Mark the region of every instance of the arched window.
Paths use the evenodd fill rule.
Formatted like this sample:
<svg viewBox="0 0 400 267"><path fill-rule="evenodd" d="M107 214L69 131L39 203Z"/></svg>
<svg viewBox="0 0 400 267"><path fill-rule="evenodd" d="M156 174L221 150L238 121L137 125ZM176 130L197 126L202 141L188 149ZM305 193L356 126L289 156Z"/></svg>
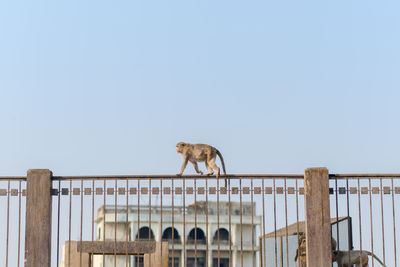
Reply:
<svg viewBox="0 0 400 267"><path fill-rule="evenodd" d="M188 239L188 244L194 244L197 240L197 244L205 244L206 242L206 237L203 231L199 228L194 228L189 232Z"/></svg>
<svg viewBox="0 0 400 267"><path fill-rule="evenodd" d="M219 235L219 240L221 244L229 244L230 237L229 234L228 230L227 230L224 228L219 228L215 233L213 239L213 243L217 243L218 241L218 233Z"/></svg>
<svg viewBox="0 0 400 267"><path fill-rule="evenodd" d="M154 240L154 235L152 231L152 230L148 229L150 228L146 226L140 228L139 231L136 236L136 240L149 240L149 236L150 238L150 240Z"/></svg>
<svg viewBox="0 0 400 267"><path fill-rule="evenodd" d="M165 229L162 236L162 240L165 241L171 241L171 243L173 238L174 242L175 243L179 243L181 242L180 237L178 232L175 228L169 227Z"/></svg>

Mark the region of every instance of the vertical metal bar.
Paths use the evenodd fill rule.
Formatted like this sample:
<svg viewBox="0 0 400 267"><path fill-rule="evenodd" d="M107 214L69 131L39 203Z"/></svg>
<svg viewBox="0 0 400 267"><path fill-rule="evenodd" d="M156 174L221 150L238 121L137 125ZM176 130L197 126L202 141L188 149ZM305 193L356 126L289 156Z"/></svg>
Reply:
<svg viewBox="0 0 400 267"><path fill-rule="evenodd" d="M229 233L229 266L232 266L232 247L231 234L232 236L231 227L231 195L230 180L228 183L228 187L227 191L228 195L228 221L229 227L228 225Z"/></svg>
<svg viewBox="0 0 400 267"><path fill-rule="evenodd" d="M151 179L149 179L149 206L148 204L149 208L149 223L148 221L149 226L149 230L148 237L149 241L151 241L151 235L152 231L151 226L151 192L152 194L151 189ZM149 259L149 266L151 267L152 265L151 257L147 258Z"/></svg>
<svg viewBox="0 0 400 267"><path fill-rule="evenodd" d="M348 221L347 219L348 241L348 262L352 262L350 260L350 250L352 249L351 246L351 241L350 237L351 233L351 228L349 218L350 218L349 203L349 191L348 178L346 178L346 189L347 207L347 213Z"/></svg>
<svg viewBox="0 0 400 267"><path fill-rule="evenodd" d="M68 241L69 239L68 248L68 266L70 267L71 265L71 226L72 208L72 180L70 180L69 200L69 236Z"/></svg>
<svg viewBox="0 0 400 267"><path fill-rule="evenodd" d="M125 257L126 267L128 267L130 262L130 258L128 254L128 244L127 246L130 237L129 234L129 223L128 219L129 215L129 179L126 179L126 217L126 237L125 242L126 240L126 246Z"/></svg>
<svg viewBox="0 0 400 267"><path fill-rule="evenodd" d="M298 199L298 181L296 178L296 219L297 235L298 241L297 248L297 250L299 254L300 242L300 238L299 221L299 216ZM298 260L300 256L298 253Z"/></svg>
<svg viewBox="0 0 400 267"><path fill-rule="evenodd" d="M91 193L92 197L92 210L91 208L92 216L91 225L92 229L91 236L91 240L93 243L94 239L94 196L95 192L94 179L92 181L92 195ZM98 238L100 238L99 236Z"/></svg>
<svg viewBox="0 0 400 267"><path fill-rule="evenodd" d="M19 207L18 224L18 251L17 266L19 267L20 265L20 244L21 226L21 197L22 193L21 188L21 181L19 181L19 195L18 193L19 199ZM58 263L58 260L57 261Z"/></svg>
<svg viewBox="0 0 400 267"><path fill-rule="evenodd" d="M7 225L6 242L6 260L5 265L6 263L6 267L8 267L9 242L9 221L10 215L9 217L10 209L10 193L11 195L10 188L10 180L8 180L7 200Z"/></svg>
<svg viewBox="0 0 400 267"><path fill-rule="evenodd" d="M59 254L59 246L60 228L60 207L61 189L61 182L59 179L58 184L58 203L57 214L58 212L57 219L57 263L57 267L59 267L59 259L60 261Z"/></svg>
<svg viewBox="0 0 400 267"><path fill-rule="evenodd" d="M206 266L210 267L209 264L209 252L208 239L209 235L208 222L208 195L209 191L208 184L208 179L204 179L206 180L206 187L205 191L206 197L206 237L207 235L206 244L206 262L207 262Z"/></svg>
<svg viewBox="0 0 400 267"><path fill-rule="evenodd" d="M266 245L265 238L266 240L265 234L266 236L265 225L265 191L264 182L264 178L262 178L262 191L261 189L262 194L262 198L263 220L263 258L262 256L263 262L263 266L266 267Z"/></svg>
<svg viewBox="0 0 400 267"><path fill-rule="evenodd" d="M140 240L140 194L141 190L140 185L140 179L138 179L138 183L137 194L138 194L137 201L137 207L138 217L137 221L138 227L137 240ZM137 259L137 265L135 266L139 266L140 258L139 254L137 254L136 261Z"/></svg>
<svg viewBox="0 0 400 267"><path fill-rule="evenodd" d="M384 222L383 205L383 193L382 176L380 179L380 189L381 207L381 215L382 233L382 244L383 258L383 262L386 266L385 248L385 241L384 226Z"/></svg>
<svg viewBox="0 0 400 267"><path fill-rule="evenodd" d="M242 180L243 179L239 178L240 196L240 229L241 239L240 248L241 246L240 254L241 262L241 266L243 266L243 220L242 216L243 212L242 201Z"/></svg>
<svg viewBox="0 0 400 267"><path fill-rule="evenodd" d="M196 183L196 178L194 178L194 208L195 226L195 230L196 228L195 235L195 267L197 267L197 204Z"/></svg>
<svg viewBox="0 0 400 267"><path fill-rule="evenodd" d="M283 258L283 247L282 236L280 236L279 239L280 243L279 241L280 249L281 254L280 252L280 257L281 267L283 267L283 261L284 263Z"/></svg>
<svg viewBox="0 0 400 267"><path fill-rule="evenodd" d="M373 229L372 212L372 207L371 184L371 178L368 178L369 184L369 194L370 210L370 226L371 242L371 253L374 253L373 238ZM374 259L372 259L372 267L374 267Z"/></svg>
<svg viewBox="0 0 400 267"><path fill-rule="evenodd" d="M286 243L286 258L287 266L289 266L289 258L288 253L289 255L288 246L288 228L287 211L287 181L285 176L284 181L285 199L285 225Z"/></svg>
<svg viewBox="0 0 400 267"><path fill-rule="evenodd" d="M359 228L360 246L360 266L362 266L362 232L361 215L361 210L360 189L360 179L358 176L357 180L358 186L358 202L359 220Z"/></svg>
<svg viewBox="0 0 400 267"><path fill-rule="evenodd" d="M394 244L394 257L395 267L397 267L397 253L396 244L397 246L396 238L396 234L395 211L395 210L394 194L395 194L393 183L393 179L391 179L391 183L392 199L393 218L393 222Z"/></svg>
<svg viewBox="0 0 400 267"><path fill-rule="evenodd" d="M219 212L220 214L219 196L219 192L220 189L219 184L219 178L217 178L217 263L219 267L220 265L220 219Z"/></svg>
<svg viewBox="0 0 400 267"><path fill-rule="evenodd" d="M160 180L160 221L161 237L161 241L163 241L162 237L163 233L163 188L162 177ZM163 258L163 249L161 249L161 258ZM173 228L172 230L172 234L173 236L175 232Z"/></svg>
<svg viewBox="0 0 400 267"><path fill-rule="evenodd" d="M83 226L83 179L81 179L81 209L80 226L80 244L82 247L82 242ZM79 266L81 267L82 265L82 253L80 250L80 264Z"/></svg>
<svg viewBox="0 0 400 267"><path fill-rule="evenodd" d="M187 260L186 259L186 216L185 211L186 207L185 202L185 190L186 192L185 183L185 179L181 179L183 180L183 190L182 194L183 200L183 232L185 237L183 241L184 241L183 244L184 262L183 266L185 267L186 265ZM197 231L197 229L194 230Z"/></svg>
<svg viewBox="0 0 400 267"><path fill-rule="evenodd" d="M106 224L106 190L107 192L106 185L106 179L104 179L103 190L103 243L105 246ZM106 265L105 260L105 254L103 251L103 263L104 267Z"/></svg>
<svg viewBox="0 0 400 267"><path fill-rule="evenodd" d="M93 243L94 239L94 203L95 187L95 183L93 178L92 183L92 207L91 211L92 213L91 228L92 226L91 240ZM91 262L93 262L93 253L89 254L89 259L90 263L89 267L93 267L91 266ZM100 239L100 236L98 236L98 239Z"/></svg>
<svg viewBox="0 0 400 267"><path fill-rule="evenodd" d="M340 239L339 232L339 216L338 209L339 211L338 204L338 193L337 182L337 178L335 175L335 193L336 217L336 228L337 232L336 236L337 244L337 250L340 250L340 242L339 237Z"/></svg>
<svg viewBox="0 0 400 267"><path fill-rule="evenodd" d="M149 229L148 238L150 242L151 240L151 231L152 233L151 226L151 179L149 179L149 210L148 208L149 216Z"/></svg>
<svg viewBox="0 0 400 267"><path fill-rule="evenodd" d="M115 183L114 188L115 186L114 195L115 193L114 198L114 267L116 267L116 248L117 230L117 201L118 191L117 180L115 180L114 183Z"/></svg>
<svg viewBox="0 0 400 267"><path fill-rule="evenodd" d="M176 266L175 265L174 261L175 259L174 255L175 251L174 242L174 235L175 231L174 222L174 208L175 210L174 203L175 190L174 187L174 179L172 179L171 189L172 203L172 233L173 231L172 238L172 267ZM185 233L183 233L183 239L185 239Z"/></svg>
<svg viewBox="0 0 400 267"><path fill-rule="evenodd" d="M273 189L274 207L274 243L275 261L275 266L277 267L277 262L278 264L277 257L277 231L276 214L276 197L275 176L273 179Z"/></svg>
<svg viewBox="0 0 400 267"><path fill-rule="evenodd" d="M254 195L253 188L253 178L251 178L251 212L252 216L251 221L251 225L252 243L252 266L256 266L255 263L255 251L254 249L255 243L254 224L254 198L253 193Z"/></svg>

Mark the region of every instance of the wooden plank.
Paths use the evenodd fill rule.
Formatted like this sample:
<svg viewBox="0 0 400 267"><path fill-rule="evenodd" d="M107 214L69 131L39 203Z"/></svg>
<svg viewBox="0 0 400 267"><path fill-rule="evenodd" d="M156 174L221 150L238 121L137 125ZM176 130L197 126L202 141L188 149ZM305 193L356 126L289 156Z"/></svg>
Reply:
<svg viewBox="0 0 400 267"><path fill-rule="evenodd" d="M32 169L27 171L27 193L26 206L25 251L25 267L35 267L39 266L44 267L50 267L51 263L51 224L52 198L51 193L52 181L51 183L52 172L47 169Z"/></svg>
<svg viewBox="0 0 400 267"><path fill-rule="evenodd" d="M169 261L169 257L168 242L157 242L156 247L156 249L154 253L145 254L144 257L144 267L150 267L154 266L163 267L168 267Z"/></svg>
<svg viewBox="0 0 400 267"><path fill-rule="evenodd" d="M113 241L82 241L82 244L78 243L77 248L78 252L93 254L99 254L114 255L115 252L118 255L135 255L140 254L142 255L148 253L152 253L156 251L156 241L128 241L130 242L120 241L115 242Z"/></svg>
<svg viewBox="0 0 400 267"><path fill-rule="evenodd" d="M329 174L327 168L310 168L305 170L304 182L305 186L305 207L306 229L306 250L307 266L331 266L332 262L331 253L331 237L330 212L329 189Z"/></svg>
<svg viewBox="0 0 400 267"><path fill-rule="evenodd" d="M92 266L88 263L90 262L90 257L88 253L83 253L81 254L77 249L77 245L81 242L79 241L66 241L64 247L66 248L71 247L71 250L67 249L64 250L65 255L64 256L64 265L65 267L72 266L70 267L75 266L80 267L78 266L86 267L90 267Z"/></svg>

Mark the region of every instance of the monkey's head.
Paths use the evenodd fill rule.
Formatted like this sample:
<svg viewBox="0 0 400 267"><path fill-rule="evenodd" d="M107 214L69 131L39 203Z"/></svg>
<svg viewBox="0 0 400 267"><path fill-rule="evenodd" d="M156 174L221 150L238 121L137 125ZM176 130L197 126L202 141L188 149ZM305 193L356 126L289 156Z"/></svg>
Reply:
<svg viewBox="0 0 400 267"><path fill-rule="evenodd" d="M332 252L332 262L336 262L337 260L338 255L338 251L334 250Z"/></svg>
<svg viewBox="0 0 400 267"><path fill-rule="evenodd" d="M187 144L183 142L179 142L176 146L177 153L183 153L183 150L186 145Z"/></svg>

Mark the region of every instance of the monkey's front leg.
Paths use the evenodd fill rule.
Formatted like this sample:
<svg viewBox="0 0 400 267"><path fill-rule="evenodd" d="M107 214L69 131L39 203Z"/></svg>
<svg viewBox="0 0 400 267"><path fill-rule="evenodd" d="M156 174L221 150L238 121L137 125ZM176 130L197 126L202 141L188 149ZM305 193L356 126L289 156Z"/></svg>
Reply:
<svg viewBox="0 0 400 267"><path fill-rule="evenodd" d="M183 173L187 165L189 159L187 158L189 157L184 157L183 159L183 163L179 174L176 175L178 176L182 176Z"/></svg>
<svg viewBox="0 0 400 267"><path fill-rule="evenodd" d="M195 169L198 174L203 175L203 172L198 169L198 165L196 161L191 161L191 162L193 165Z"/></svg>

